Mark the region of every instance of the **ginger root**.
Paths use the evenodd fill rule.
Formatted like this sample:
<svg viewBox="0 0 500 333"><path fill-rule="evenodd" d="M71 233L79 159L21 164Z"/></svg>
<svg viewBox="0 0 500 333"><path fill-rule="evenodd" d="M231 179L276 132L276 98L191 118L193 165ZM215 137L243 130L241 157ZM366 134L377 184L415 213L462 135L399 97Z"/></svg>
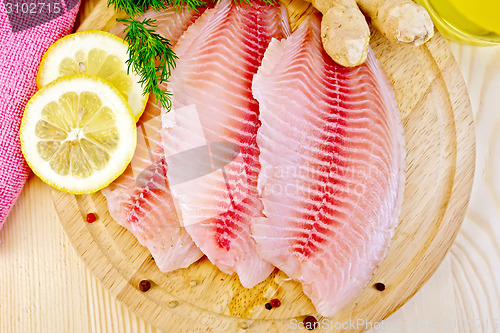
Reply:
<svg viewBox="0 0 500 333"><path fill-rule="evenodd" d="M404 43L411 44L418 46L428 41L434 35L434 27L431 19L427 11L421 6L410 0L358 0L357 2L360 7L371 19L375 27L390 40L395 43Z"/></svg>
<svg viewBox="0 0 500 333"><path fill-rule="evenodd" d="M433 36L434 30L433 24L429 15L425 9L410 0L307 0L323 14L321 29L322 40L326 52L339 64L348 67L356 66L366 61L370 32L362 11L370 17L375 27L391 41L398 44L404 43L418 46L426 42Z"/></svg>
<svg viewBox="0 0 500 333"><path fill-rule="evenodd" d="M326 51L336 63L349 67L358 65L366 61L370 31L368 25L363 15L357 6L355 0L312 0L313 6L319 10L323 15L321 26L321 34L323 45Z"/></svg>

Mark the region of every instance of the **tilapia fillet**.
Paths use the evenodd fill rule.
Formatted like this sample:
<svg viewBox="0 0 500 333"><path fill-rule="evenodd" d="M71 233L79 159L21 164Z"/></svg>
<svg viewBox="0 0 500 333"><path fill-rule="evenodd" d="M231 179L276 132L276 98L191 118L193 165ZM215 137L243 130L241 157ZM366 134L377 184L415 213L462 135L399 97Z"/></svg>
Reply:
<svg viewBox="0 0 500 333"><path fill-rule="evenodd" d="M156 21L154 30L163 37L170 40L172 46L177 43L178 39L182 35L189 25L193 23L203 12L206 8L201 6L197 11L191 10L184 6L180 8L168 7L158 12L151 8L146 11L143 15L137 17L138 20L151 19ZM121 38L125 37L124 29L126 25L119 23L109 31ZM208 2L210 7L212 5Z"/></svg>
<svg viewBox="0 0 500 333"><path fill-rule="evenodd" d="M247 4L235 4L231 1L221 1L212 9L208 9L196 23L192 25L180 39L176 50L179 58L170 80L169 88L173 94L173 104L177 118L174 126L164 132L164 148L167 155L177 154L184 149L224 142L232 143L239 147L239 155L222 169L189 182L172 186L172 193L178 203L186 229L202 252L222 271L229 274L236 272L243 286L249 288L262 281L272 272L273 267L257 255L254 241L250 234L250 221L262 216L262 206L257 194L257 178L260 167L258 160L259 150L256 141L257 130L260 125L258 117L258 102L252 97L251 85L253 76L257 71L265 51L272 38L282 39L289 30L286 9L282 6L271 6L252 0ZM201 165L210 161L194 159L191 163ZM174 171L170 169L167 173L169 180ZM220 153L231 155L232 151ZM195 113L186 114L190 110Z"/></svg>
<svg viewBox="0 0 500 333"><path fill-rule="evenodd" d="M252 231L260 256L302 284L304 293L310 298L320 315L332 316L359 292L368 282L385 254L398 222L404 182L404 142L401 118L392 88L371 51L365 64L355 68L346 68L336 65L324 51L321 42L319 16L310 16L288 39L271 43L253 83L253 92L260 105L260 118L262 123L257 136L260 153L261 172L258 179L258 187L264 207L264 217L252 220Z"/></svg>
<svg viewBox="0 0 500 333"><path fill-rule="evenodd" d="M102 190L106 198L111 216L121 225L133 233L140 243L148 248L155 260L156 264L161 271L165 272L187 267L202 256L201 252L196 246L189 235L180 225L172 198L167 176L167 165L161 141L162 111L154 99L150 98L145 111L138 123L138 141L134 157L124 173L108 187ZM205 8L194 11L186 9L176 10L170 8L160 12L147 11L146 16L157 19L159 23L164 23L159 26L159 31L165 38L169 39L174 48L179 37L201 14ZM112 32L119 33L124 27L116 27Z"/></svg>

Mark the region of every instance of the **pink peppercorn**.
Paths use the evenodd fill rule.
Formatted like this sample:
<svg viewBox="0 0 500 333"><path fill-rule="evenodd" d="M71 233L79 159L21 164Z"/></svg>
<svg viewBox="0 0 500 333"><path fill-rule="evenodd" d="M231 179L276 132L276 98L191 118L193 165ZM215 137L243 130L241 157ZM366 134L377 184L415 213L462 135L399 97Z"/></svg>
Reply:
<svg viewBox="0 0 500 333"><path fill-rule="evenodd" d="M94 222L97 219L95 214L93 213L88 213L86 217L87 222L90 223Z"/></svg>
<svg viewBox="0 0 500 333"><path fill-rule="evenodd" d="M281 304L280 300L278 299L272 299L270 302L271 306L274 308L276 308L280 306Z"/></svg>

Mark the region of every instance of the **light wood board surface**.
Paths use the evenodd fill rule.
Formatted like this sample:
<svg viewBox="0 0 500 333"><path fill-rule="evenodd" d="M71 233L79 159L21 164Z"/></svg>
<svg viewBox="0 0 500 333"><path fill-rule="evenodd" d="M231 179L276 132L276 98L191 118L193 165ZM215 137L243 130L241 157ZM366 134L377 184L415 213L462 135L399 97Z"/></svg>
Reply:
<svg viewBox="0 0 500 333"><path fill-rule="evenodd" d="M0 332L63 331L100 332L150 332L156 330L121 306L84 267L63 233L50 200L50 188L35 177L31 177L0 236L0 278L9 285L0 290L0 307L3 312L0 321ZM500 187L498 182L491 184L493 175L490 171L487 181L482 168L478 173L472 204L481 214L474 213L467 218L464 227L450 253L429 283L401 310L384 322L400 328L396 332L430 332L425 328L405 328L404 323L426 323L436 318L442 321L439 332L464 332L465 330L451 327L447 329L446 321L465 322L480 319L484 322L498 320L498 265L500 253L495 237L500 235L498 224L498 212L493 193L498 193ZM487 161L491 171L495 164L489 158L489 144L494 143L489 135L498 132L499 122L496 109L500 99L494 92L500 90L500 50L454 46L454 50L469 85L475 110L480 109L478 137L483 138L478 161ZM491 324L489 329L478 327L468 331L477 332L496 332ZM387 332L381 329L376 332Z"/></svg>
<svg viewBox="0 0 500 333"><path fill-rule="evenodd" d="M371 322L380 321L400 307L416 292L435 270L453 241L464 215L472 183L474 159L474 145L471 111L465 87L447 44L443 38L437 36L428 44L422 48L396 47L375 33L371 43L376 55L394 83L405 129L407 157L405 196L400 223L387 256L364 291L330 320L337 322L345 322L353 318L363 318ZM147 250L140 245L131 234L114 222L109 215L104 197L100 193L76 197L54 190L55 205L66 233L86 264L111 292L115 296L139 315L158 327L166 330L191 331L211 330L216 331L282 331L288 328L292 319L300 321L308 314L321 319L297 282L287 280L283 273L276 271L267 280L250 290L241 287L236 276L226 276L204 259L186 269L164 274L158 271ZM114 23L114 13L101 2L84 20L80 29L109 29ZM308 4L299 0L287 4L294 29L311 9ZM264 304L272 297L280 298L283 306L272 311L264 310ZM137 289L141 280L152 280L153 287L146 294ZM97 212L100 219L98 223L88 224L83 221L88 212ZM381 281L387 286L384 292L377 291L372 285ZM191 281L197 281L195 288L190 286ZM357 332L362 329L356 328L348 331Z"/></svg>
<svg viewBox="0 0 500 333"><path fill-rule="evenodd" d="M500 237L500 205L497 198L500 191L500 181L493 179L494 173L485 174L486 164L490 170L498 170L500 163L497 158L498 144L492 145L500 130L500 113L498 107L500 100L500 47L485 48L451 45L466 80L475 116L477 144L477 168L470 205L464 222L456 240L438 270L415 296L399 310L381 323L382 327L369 333L460 333L464 332L481 333L495 333L499 332L500 310L500 249L497 242ZM4 285L0 290L0 332L64 332L121 333L125 332L156 333L161 331L134 314L113 297L85 266L64 232L52 203L51 188L32 175L0 233L0 278Z"/></svg>

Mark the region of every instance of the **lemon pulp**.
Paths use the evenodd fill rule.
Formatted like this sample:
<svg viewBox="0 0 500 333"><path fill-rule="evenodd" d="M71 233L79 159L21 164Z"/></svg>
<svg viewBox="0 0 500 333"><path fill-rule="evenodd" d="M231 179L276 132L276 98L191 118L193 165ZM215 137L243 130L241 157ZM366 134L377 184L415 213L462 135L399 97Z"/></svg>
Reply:
<svg viewBox="0 0 500 333"><path fill-rule="evenodd" d="M59 76L63 76L81 74L85 74L99 77L108 81L128 99L128 95L132 87L132 82L131 77L127 75L127 71L122 60L118 56L109 54L101 49L95 48L87 52L81 50L77 51L74 58L68 57L63 59L59 66Z"/></svg>
<svg viewBox="0 0 500 333"><path fill-rule="evenodd" d="M36 125L35 131L37 138L42 140L37 143L37 150L43 160L48 161L51 168L60 175L65 176L69 174L78 178L87 178L97 170L102 170L109 162L111 153L115 151L119 142L119 132L116 126L116 120L112 110L102 104L101 98L93 93L84 91L79 94L72 92L68 92L62 95L58 101L52 101L43 108L41 118Z"/></svg>
<svg viewBox="0 0 500 333"><path fill-rule="evenodd" d="M37 76L37 86L41 88L60 77L79 75L87 75L101 78L110 83L123 96L130 106L137 122L144 110L149 96L145 91L141 83L141 78L132 68L129 72L127 67L128 53L128 45L123 39L106 32L94 30L74 33L63 37L50 46L42 58Z"/></svg>
<svg viewBox="0 0 500 333"><path fill-rule="evenodd" d="M94 76L84 75L72 75L56 79L39 90L26 105L19 132L22 153L33 172L45 182L58 189L74 194L93 193L108 185L126 169L134 153L137 140L135 118L129 105L122 94L107 81Z"/></svg>

